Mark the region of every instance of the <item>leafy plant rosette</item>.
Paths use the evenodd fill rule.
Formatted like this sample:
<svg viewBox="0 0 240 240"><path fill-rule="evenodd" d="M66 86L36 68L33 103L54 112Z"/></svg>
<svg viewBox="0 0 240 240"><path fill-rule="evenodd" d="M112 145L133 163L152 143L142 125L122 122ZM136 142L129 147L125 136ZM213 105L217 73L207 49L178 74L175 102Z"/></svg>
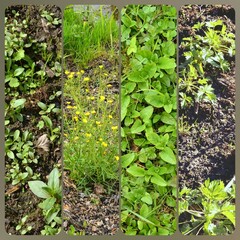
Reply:
<svg viewBox="0 0 240 240"><path fill-rule="evenodd" d="M180 218L179 222L180 230L184 235L192 235L190 234L198 235L202 234L207 235L225 235L230 234L234 231L235 227L235 184L228 188L224 186L223 182L219 180L211 181L208 179L197 189L191 189L184 187L179 193L179 210ZM184 222L180 219L184 216Z"/></svg>
<svg viewBox="0 0 240 240"><path fill-rule="evenodd" d="M176 128L177 124L176 119L177 114L176 93L176 38L177 34L176 25L176 8L165 5L160 6L146 5L129 5L122 10L122 60L123 64L121 92L121 137L122 165L121 186L122 190L121 209L121 216L122 230L128 235L169 235L174 233L176 228L176 221L175 217L176 209Z"/></svg>
<svg viewBox="0 0 240 240"><path fill-rule="evenodd" d="M59 179L60 174L57 168L54 168L49 175L47 184L42 181L37 180L35 181L30 181L28 182L30 189L37 197L45 199L45 200L38 204L39 208L41 208L46 222L45 228L41 232L42 235L51 235L59 233L61 229L61 225L62 221L60 216L59 216L61 212L61 206L62 190L61 183Z"/></svg>

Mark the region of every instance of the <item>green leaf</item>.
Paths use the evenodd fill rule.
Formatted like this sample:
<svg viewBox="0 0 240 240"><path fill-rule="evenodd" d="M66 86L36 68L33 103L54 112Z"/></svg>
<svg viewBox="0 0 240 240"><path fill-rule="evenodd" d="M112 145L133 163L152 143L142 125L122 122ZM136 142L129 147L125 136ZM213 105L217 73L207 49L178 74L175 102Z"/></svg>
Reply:
<svg viewBox="0 0 240 240"><path fill-rule="evenodd" d="M154 132L146 132L146 137L148 141L154 145L157 145L161 140L160 136L158 134Z"/></svg>
<svg viewBox="0 0 240 240"><path fill-rule="evenodd" d="M149 92L145 93L145 98L146 102L154 107L159 108L163 107L164 105L165 98L164 94L160 93L155 93L151 91L147 91Z"/></svg>
<svg viewBox="0 0 240 240"><path fill-rule="evenodd" d="M42 116L42 118L44 121L46 125L49 129L52 129L53 124L52 123L51 119L47 116L43 115L45 116Z"/></svg>
<svg viewBox="0 0 240 240"><path fill-rule="evenodd" d="M145 128L145 127L144 123L143 125L140 119L137 119L134 123L132 127L131 128L131 133L133 133L133 134L142 132Z"/></svg>
<svg viewBox="0 0 240 240"><path fill-rule="evenodd" d="M20 67L18 68L14 71L14 75L15 77L21 75L23 73L24 69L25 68Z"/></svg>
<svg viewBox="0 0 240 240"><path fill-rule="evenodd" d="M59 192L60 188L59 176L59 172L57 168L54 168L49 175L48 182L48 187L50 187L53 191L55 193Z"/></svg>
<svg viewBox="0 0 240 240"><path fill-rule="evenodd" d="M42 202L37 205L42 209L47 211L51 209L54 205L56 201L56 198L52 197L48 198Z"/></svg>
<svg viewBox="0 0 240 240"><path fill-rule="evenodd" d="M12 102L11 101L11 106L14 108L16 108L22 105L24 105L24 104L26 101L26 99L18 99L16 100Z"/></svg>
<svg viewBox="0 0 240 240"><path fill-rule="evenodd" d="M121 157L121 163L122 161L121 167L124 168L128 167L134 160L135 156L135 153L128 153L130 154L126 154L122 156Z"/></svg>
<svg viewBox="0 0 240 240"><path fill-rule="evenodd" d="M17 78L10 78L9 86L14 88L19 86L20 84Z"/></svg>
<svg viewBox="0 0 240 240"><path fill-rule="evenodd" d="M236 215L234 210L234 212L226 211L222 211L222 214L228 218L232 223L235 227L236 220L235 219L235 215Z"/></svg>
<svg viewBox="0 0 240 240"><path fill-rule="evenodd" d="M151 195L149 193L145 193L145 195L141 198L141 202L142 201L150 205L154 202L153 201Z"/></svg>
<svg viewBox="0 0 240 240"><path fill-rule="evenodd" d="M23 49L19 49L21 50L17 50L19 51L15 54L14 59L16 61L18 61L24 58L25 54L25 51Z"/></svg>
<svg viewBox="0 0 240 240"><path fill-rule="evenodd" d="M47 192L47 191L42 188L47 187L47 186L44 182L37 180L35 181L29 181L28 184L30 188L31 191L37 196L41 198L48 198L52 196Z"/></svg>
<svg viewBox="0 0 240 240"><path fill-rule="evenodd" d="M131 166L126 170L129 174L130 174L135 177L141 177L145 176L145 170L142 168L135 165Z"/></svg>
<svg viewBox="0 0 240 240"><path fill-rule="evenodd" d="M177 122L175 118L170 114L166 112L163 112L161 116L161 121L166 124L173 125L175 125L176 127Z"/></svg>
<svg viewBox="0 0 240 240"><path fill-rule="evenodd" d="M14 153L10 150L7 151L7 155L10 159L14 159L15 157Z"/></svg>
<svg viewBox="0 0 240 240"><path fill-rule="evenodd" d="M176 158L175 154L174 154L172 149L168 147L165 147L164 150L161 151L159 155L163 161L164 161L171 164L175 165L176 163Z"/></svg>
<svg viewBox="0 0 240 240"><path fill-rule="evenodd" d="M151 177L151 181L152 183L157 185L160 186L164 187L167 186L167 182L160 176L156 174L155 175Z"/></svg>
<svg viewBox="0 0 240 240"><path fill-rule="evenodd" d="M159 61L158 67L161 69L171 69L176 67L175 59L167 57L161 57L160 56Z"/></svg>
<svg viewBox="0 0 240 240"><path fill-rule="evenodd" d="M38 102L37 104L42 110L46 111L47 109L47 105L42 102Z"/></svg>
<svg viewBox="0 0 240 240"><path fill-rule="evenodd" d="M121 121L124 119L127 113L127 109L129 105L130 101L130 96L128 95L123 95L121 98Z"/></svg>
<svg viewBox="0 0 240 240"><path fill-rule="evenodd" d="M133 36L135 37L131 37L133 38L131 39L129 48L127 50L127 55L130 55L132 53L136 53L137 51L136 40L136 36Z"/></svg>
<svg viewBox="0 0 240 240"><path fill-rule="evenodd" d="M154 108L151 106L149 106L145 108L140 111L140 116L143 120L145 122L149 120L152 116Z"/></svg>
<svg viewBox="0 0 240 240"><path fill-rule="evenodd" d="M19 138L20 134L20 130L15 130L13 137L14 142L15 141Z"/></svg>

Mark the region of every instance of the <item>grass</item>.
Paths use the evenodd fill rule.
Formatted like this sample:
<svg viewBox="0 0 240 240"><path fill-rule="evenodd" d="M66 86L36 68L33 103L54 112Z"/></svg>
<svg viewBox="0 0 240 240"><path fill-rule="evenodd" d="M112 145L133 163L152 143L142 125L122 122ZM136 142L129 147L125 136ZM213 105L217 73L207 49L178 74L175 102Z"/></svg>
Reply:
<svg viewBox="0 0 240 240"><path fill-rule="evenodd" d="M71 8L67 8L64 13L64 53L65 59L70 55L74 60L75 68L80 69L74 72L70 69L65 69L66 78L64 86L64 139L64 168L69 171L71 179L75 181L76 185L82 190L86 192L90 192L94 184L102 184L104 188L109 194L116 189L119 179L118 173L119 163L119 140L118 136L119 128L119 98L118 94L109 94L113 86L109 84L116 73L117 66L106 68L97 57L103 57L109 59L116 59L116 51L113 46L118 40L118 29L116 20L110 15L103 14L103 7L90 14L90 6L86 8L84 13L84 6L79 6L80 11L76 12ZM89 61L96 60L94 65L89 66ZM115 56L111 56L114 52ZM66 63L70 63L67 59Z"/></svg>
<svg viewBox="0 0 240 240"><path fill-rule="evenodd" d="M103 6L100 7L99 11L93 11L92 6L79 6L78 12L74 11L71 7L66 8L64 12L64 47L65 55L70 56L74 59L75 62L84 65L92 59L102 54L106 49L110 49L110 53L115 54L115 41L118 37L118 33L119 29L118 24L113 14L109 15L103 13Z"/></svg>

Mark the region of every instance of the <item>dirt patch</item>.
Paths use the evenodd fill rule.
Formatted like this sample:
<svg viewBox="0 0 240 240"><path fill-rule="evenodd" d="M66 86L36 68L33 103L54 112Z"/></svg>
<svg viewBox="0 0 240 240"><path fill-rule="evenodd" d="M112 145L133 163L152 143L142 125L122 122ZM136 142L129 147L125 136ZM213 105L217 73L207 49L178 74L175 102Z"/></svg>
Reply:
<svg viewBox="0 0 240 240"><path fill-rule="evenodd" d="M217 99L215 104L205 103L200 104L197 113L195 107L185 109L179 108L179 117L186 116L186 121L188 125L188 131L179 134L179 185L181 189L185 186L192 188L196 188L208 178L215 180L219 179L227 183L231 180L235 173L235 58L231 56L228 60L230 66L228 71L224 73L209 68L206 71L206 75L211 77L212 81L212 86ZM192 5L190 10L188 7L183 7L180 12L179 25L179 36L180 44L184 37L189 37L192 33L191 27L198 22L221 19L226 24L228 29L234 34L235 32L235 18L234 11L230 6ZM181 63L185 57L183 55L184 49L180 47L179 58Z"/></svg>

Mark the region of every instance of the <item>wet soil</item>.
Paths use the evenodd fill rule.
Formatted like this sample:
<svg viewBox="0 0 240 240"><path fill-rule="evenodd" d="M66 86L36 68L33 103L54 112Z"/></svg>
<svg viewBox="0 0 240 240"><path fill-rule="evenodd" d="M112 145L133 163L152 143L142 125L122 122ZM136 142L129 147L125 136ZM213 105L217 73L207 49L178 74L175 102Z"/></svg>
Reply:
<svg viewBox="0 0 240 240"><path fill-rule="evenodd" d="M18 129L22 132L27 130L33 134L33 141L35 152L39 158L37 164L29 162L28 166L31 167L34 173L40 173L39 180L46 182L49 174L53 167L60 164L61 158L61 148L60 141L56 142L51 142L49 152L44 154L36 148L36 142L38 138L49 131L45 126L40 131L37 125L41 119L41 115L39 113L40 109L37 104L40 101L46 104L55 103L56 107L61 107L61 96L57 96L52 100L48 99L54 93L61 90L61 80L59 75L51 74L47 71L54 66L55 61L59 61L59 52L61 48L61 24L55 25L50 25L46 28L44 25L45 20L41 15L41 9L53 13L52 17L61 18L61 12L58 7L48 5L42 6L28 5L16 5L6 9L5 15L10 23L15 17L11 10L19 11L18 21L22 21L29 18L28 27L25 32L38 43L47 43L46 55L52 55L51 61L46 63L40 52L35 52L30 48L25 51L31 58L36 65L36 71L43 69L43 65L45 65L47 80L43 86L37 88L33 93L21 94L17 98L26 98L25 107L22 111L23 117L23 122L17 121L6 126L12 131ZM19 235L20 231L16 231L16 227L19 223L22 217L29 215L24 226L32 226L32 230L26 233L32 235L39 235L44 227L45 223L41 209L37 206L42 200L35 196L30 190L28 184L22 184L12 185L11 182L6 182L5 187L5 224L6 232L12 235ZM54 127L61 125L61 120L57 114L53 113L49 115L51 119ZM7 156L5 159L5 166L12 166L11 161ZM12 98L7 95L4 102L8 103ZM4 171L9 171L8 167Z"/></svg>
<svg viewBox="0 0 240 240"><path fill-rule="evenodd" d="M183 109L179 106L179 117L186 117L187 128L183 131L179 133L179 142L178 146L179 152L179 186L181 190L185 186L192 188L196 188L208 178L211 180L223 180L226 185L233 177L235 173L235 59L233 57L228 59L230 65L230 69L224 73L211 68L207 69L206 74L211 77L214 90L217 100L215 104L205 103L200 103L198 113L194 107ZM222 6L218 5L216 6L206 5L200 6L192 4L191 9L187 7L183 7L180 12L179 25L179 43L181 44L182 38L187 37L192 34L191 26L198 22L202 22L212 20L222 19L232 33L235 33L235 18L234 11L231 7L226 5ZM184 58L183 53L184 49L180 47L179 57L180 65Z"/></svg>

